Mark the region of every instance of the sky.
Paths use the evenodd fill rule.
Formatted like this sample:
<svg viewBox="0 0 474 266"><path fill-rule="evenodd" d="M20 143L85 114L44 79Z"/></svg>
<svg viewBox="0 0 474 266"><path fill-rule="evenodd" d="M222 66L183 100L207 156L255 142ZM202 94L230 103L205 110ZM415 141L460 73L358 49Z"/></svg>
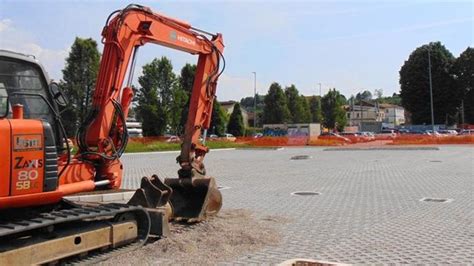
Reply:
<svg viewBox="0 0 474 266"><path fill-rule="evenodd" d="M399 91L399 70L412 51L422 45L434 41L440 41L456 57L468 47L473 47L474 33L474 1L349 1L243 1L142 1L137 3L151 7L154 11L189 22L195 27L211 32L219 32L223 34L225 45L224 55L227 63L224 74L219 78L217 95L219 100L236 100L253 95L254 79L252 72L257 72L257 93L265 94L272 82L277 82L284 86L295 85L303 95L319 95L319 83L324 94L331 88L336 88L347 96L366 90L382 89L385 97ZM73 1L47 0L0 0L0 48L35 55L46 68L51 78L60 81L65 59L76 36L83 38L94 38L98 43L101 52L100 35L108 15L114 10L123 8L130 2L97 0ZM149 44L141 48L138 56L135 80L140 75L142 66L156 57L166 56L170 58L177 74L185 63L197 63L197 57L160 46Z"/></svg>

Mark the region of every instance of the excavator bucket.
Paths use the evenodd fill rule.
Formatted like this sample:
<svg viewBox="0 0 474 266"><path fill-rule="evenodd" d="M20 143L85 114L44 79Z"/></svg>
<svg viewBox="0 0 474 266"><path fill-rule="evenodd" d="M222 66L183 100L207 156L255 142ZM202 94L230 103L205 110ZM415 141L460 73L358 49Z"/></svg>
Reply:
<svg viewBox="0 0 474 266"><path fill-rule="evenodd" d="M159 236L170 236L170 231L168 221L173 215L169 200L172 193L172 189L169 186L165 185L157 175L153 175L151 178L147 177L142 177L140 188L136 190L136 191L128 203L130 205L141 206L147 209L151 221L150 230L151 234Z"/></svg>
<svg viewBox="0 0 474 266"><path fill-rule="evenodd" d="M171 178L165 179L165 184L171 188L173 192L170 198L170 202L173 210L173 218L176 220L184 220L190 222L196 222L204 220L207 216L214 215L222 208L222 196L216 185L215 179L212 177L203 177L201 178L197 178L192 180L187 178Z"/></svg>

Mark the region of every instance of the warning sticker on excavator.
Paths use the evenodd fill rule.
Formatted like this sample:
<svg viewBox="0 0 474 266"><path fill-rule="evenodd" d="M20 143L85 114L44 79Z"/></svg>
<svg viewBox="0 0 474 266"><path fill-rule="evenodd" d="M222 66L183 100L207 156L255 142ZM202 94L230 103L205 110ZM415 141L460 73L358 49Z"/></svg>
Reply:
<svg viewBox="0 0 474 266"><path fill-rule="evenodd" d="M26 151L41 150L43 149L42 140L43 136L39 134L29 134L27 135L14 135L13 144L13 150L16 151Z"/></svg>

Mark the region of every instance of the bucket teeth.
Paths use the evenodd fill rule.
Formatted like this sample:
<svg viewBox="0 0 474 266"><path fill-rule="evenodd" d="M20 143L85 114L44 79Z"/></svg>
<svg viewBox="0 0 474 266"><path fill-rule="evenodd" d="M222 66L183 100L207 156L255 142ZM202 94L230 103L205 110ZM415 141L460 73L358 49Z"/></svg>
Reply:
<svg viewBox="0 0 474 266"><path fill-rule="evenodd" d="M153 175L151 178L147 177L143 177L141 181L141 185L139 189L137 189L135 193L129 201L128 204L133 205L139 205L146 208L153 208L162 207L166 205L172 193L172 189L161 181L157 175Z"/></svg>

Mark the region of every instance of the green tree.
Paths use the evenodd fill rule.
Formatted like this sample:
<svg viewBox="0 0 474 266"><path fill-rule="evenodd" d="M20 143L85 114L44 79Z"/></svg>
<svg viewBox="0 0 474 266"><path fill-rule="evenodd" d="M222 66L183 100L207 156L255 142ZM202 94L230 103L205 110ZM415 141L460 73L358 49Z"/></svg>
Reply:
<svg viewBox="0 0 474 266"><path fill-rule="evenodd" d="M60 83L61 87L69 101L69 105L62 110L62 116L68 137L74 136L80 123L84 121L86 114L89 109L94 88L99 68L100 54L98 50L96 41L90 38L84 39L76 37L68 56L63 71L63 78Z"/></svg>
<svg viewBox="0 0 474 266"><path fill-rule="evenodd" d="M156 58L150 63L143 66L142 77L141 75L138 79L140 86L138 93L138 102L137 111L138 117L142 122L143 134L146 136L156 136L163 135L170 120L170 116L172 107L173 95L173 89L175 85L176 79L175 75L172 71L172 65L170 60L163 56L160 60Z"/></svg>
<svg viewBox="0 0 474 266"><path fill-rule="evenodd" d="M468 47L456 60L453 67L453 71L452 71L455 76L457 86L460 91L463 102L464 110L464 122L470 124L474 124L474 48ZM459 109L462 112L463 110Z"/></svg>
<svg viewBox="0 0 474 266"><path fill-rule="evenodd" d="M305 100L302 100L299 94L299 92L295 86L296 85L292 85L290 86L285 88L285 93L287 101L288 108L290 113L290 122L293 123L300 123L309 122L308 109L309 111L309 109L306 102L305 104ZM307 107L306 109L304 108Z"/></svg>
<svg viewBox="0 0 474 266"><path fill-rule="evenodd" d="M312 117L310 108L309 103L305 96L304 95L300 95L299 98L300 104L302 107L301 122L299 123L310 123Z"/></svg>
<svg viewBox="0 0 474 266"><path fill-rule="evenodd" d="M250 96L251 97L246 97L241 99L240 101L240 105L247 110L253 112L254 110L254 97ZM257 112L263 110L264 102L264 95L261 95L257 94L256 100L257 99L256 103L257 107Z"/></svg>
<svg viewBox="0 0 474 266"><path fill-rule="evenodd" d="M171 130L174 134L179 135L183 133L185 124L188 107L189 101L189 95L186 90L185 91L177 82L173 84L172 95L172 102L170 103L169 118L169 126ZM182 110L186 109L185 114ZM183 121L183 115L184 117L184 124Z"/></svg>
<svg viewBox="0 0 474 266"><path fill-rule="evenodd" d="M372 93L370 91L366 90L365 90L361 93L357 93L355 98L356 98L357 101L363 100L364 101L370 101L372 98Z"/></svg>
<svg viewBox="0 0 474 266"><path fill-rule="evenodd" d="M309 107L311 115L311 122L314 123L321 123L322 121L321 106L320 101L321 99L320 98L316 96L312 96L309 101Z"/></svg>
<svg viewBox="0 0 474 266"><path fill-rule="evenodd" d="M383 89L376 89L374 90L374 94L376 98L377 99L381 99L383 96Z"/></svg>
<svg viewBox="0 0 474 266"><path fill-rule="evenodd" d="M430 52L433 94L434 118L436 124L444 123L447 116L455 114L461 102L461 96L459 90L455 85L453 76L450 72L455 59L453 55L439 42L435 42L417 48L411 53L408 59L400 69L400 79L401 91L400 95L403 107L412 115L412 121L414 124L431 123L430 93L428 53Z"/></svg>
<svg viewBox="0 0 474 266"><path fill-rule="evenodd" d="M284 93L281 87L277 82L273 82L270 87L268 93L265 97L264 101L265 105L264 108L263 117L264 123L269 124L274 124L285 123L290 121L290 113L287 105L287 101Z"/></svg>
<svg viewBox="0 0 474 266"><path fill-rule="evenodd" d="M401 98L399 94L393 93L393 95L391 96L383 97L378 99L377 101L380 103L385 103L397 105L401 106Z"/></svg>
<svg viewBox="0 0 474 266"><path fill-rule="evenodd" d="M235 136L243 136L245 132L245 130L241 108L239 102L234 105L233 111L231 114L227 128L228 133L229 133Z"/></svg>
<svg viewBox="0 0 474 266"><path fill-rule="evenodd" d="M193 86L196 69L196 65L186 64L181 70L179 80L179 84L181 89L186 93L187 99L186 103L182 106L180 119L180 130L178 134L180 134L184 133L185 125L186 123L189 110L189 105Z"/></svg>
<svg viewBox="0 0 474 266"><path fill-rule="evenodd" d="M337 128L338 131L343 131L344 127L346 124L346 114L342 106L345 104L345 98L335 89L331 89L333 90L329 90L327 94L323 96L321 102L323 117L323 125L328 128L332 129Z"/></svg>
<svg viewBox="0 0 474 266"><path fill-rule="evenodd" d="M226 113L223 109L220 104L215 97L213 105L211 121L210 126L210 133L220 136L222 136L225 132L226 134L227 117Z"/></svg>

